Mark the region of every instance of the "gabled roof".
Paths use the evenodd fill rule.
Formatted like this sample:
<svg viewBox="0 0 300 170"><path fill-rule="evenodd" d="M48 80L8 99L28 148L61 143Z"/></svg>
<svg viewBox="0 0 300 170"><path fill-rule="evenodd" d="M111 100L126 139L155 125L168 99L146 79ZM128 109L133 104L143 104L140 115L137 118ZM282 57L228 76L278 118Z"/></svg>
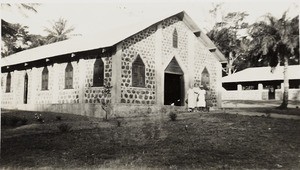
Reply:
<svg viewBox="0 0 300 170"><path fill-rule="evenodd" d="M184 11L182 11L175 14L170 14L156 18L158 17L124 27L113 30L111 30L100 32L91 36L85 36L77 37L67 40L46 45L22 51L6 57L1 59L1 67L19 64L27 62L39 60L53 57L61 55L70 54L85 51L111 47L131 36L149 27L159 23L164 20L173 16L177 16L183 20L195 35L200 34L199 38L209 49L213 48L217 50L218 54L214 51L213 53L217 59L221 62L225 62L227 60L225 58L213 44L212 42L192 20Z"/></svg>
<svg viewBox="0 0 300 170"><path fill-rule="evenodd" d="M223 77L222 79L222 83L239 82L261 81L281 80L283 80L283 66L277 66L274 71L275 72L271 73L271 67L258 67L248 68L244 70L240 71L228 76ZM300 81L300 65L290 65L292 66L288 66L288 78L291 79L299 79Z"/></svg>

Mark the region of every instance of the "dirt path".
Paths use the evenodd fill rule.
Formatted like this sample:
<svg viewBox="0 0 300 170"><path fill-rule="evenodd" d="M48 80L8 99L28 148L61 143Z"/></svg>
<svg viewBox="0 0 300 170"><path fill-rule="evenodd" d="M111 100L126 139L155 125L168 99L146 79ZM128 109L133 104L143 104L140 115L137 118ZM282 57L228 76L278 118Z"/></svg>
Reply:
<svg viewBox="0 0 300 170"><path fill-rule="evenodd" d="M289 119L300 120L300 116L294 115L286 115L274 113L269 113L253 112L249 112L237 110L228 110L230 111L225 111L225 113L232 114L237 114L241 115L254 116L267 117L274 118Z"/></svg>

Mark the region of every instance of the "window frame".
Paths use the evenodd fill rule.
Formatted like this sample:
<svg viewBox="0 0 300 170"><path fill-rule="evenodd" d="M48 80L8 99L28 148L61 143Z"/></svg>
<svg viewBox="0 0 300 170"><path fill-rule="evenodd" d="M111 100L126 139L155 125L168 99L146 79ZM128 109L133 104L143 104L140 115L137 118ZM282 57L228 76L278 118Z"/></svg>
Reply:
<svg viewBox="0 0 300 170"><path fill-rule="evenodd" d="M8 93L12 92L11 91L11 74L9 71L6 78L6 88L5 92Z"/></svg>
<svg viewBox="0 0 300 170"><path fill-rule="evenodd" d="M93 72L93 87L100 87L104 86L104 67L105 65L102 59L103 58L97 58L94 63ZM98 77L98 81L96 81L97 79Z"/></svg>
<svg viewBox="0 0 300 170"><path fill-rule="evenodd" d="M207 68L205 67L201 73L201 84L204 88L205 89L207 90L210 89L210 75Z"/></svg>
<svg viewBox="0 0 300 170"><path fill-rule="evenodd" d="M42 80L41 84L42 82L41 86L41 90L44 91L49 90L49 71L47 67L48 66L45 66L42 71Z"/></svg>
<svg viewBox="0 0 300 170"><path fill-rule="evenodd" d="M173 40L172 38L173 42L172 40L173 48L178 48L178 33L176 29L176 27L173 32L173 36L172 34L173 38L172 36Z"/></svg>
<svg viewBox="0 0 300 170"><path fill-rule="evenodd" d="M145 78L146 80L146 72L145 65L141 57L139 56L141 55L137 55L136 59L133 61L132 66L132 87L139 87L143 88L146 87Z"/></svg>
<svg viewBox="0 0 300 170"><path fill-rule="evenodd" d="M73 67L71 62L68 62L68 63L65 69L65 89L73 89Z"/></svg>

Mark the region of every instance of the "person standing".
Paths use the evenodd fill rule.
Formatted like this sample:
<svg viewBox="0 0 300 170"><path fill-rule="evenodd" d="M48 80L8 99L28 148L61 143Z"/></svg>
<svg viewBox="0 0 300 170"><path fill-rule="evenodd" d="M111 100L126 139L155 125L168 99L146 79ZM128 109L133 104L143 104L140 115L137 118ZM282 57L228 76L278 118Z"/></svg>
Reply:
<svg viewBox="0 0 300 170"><path fill-rule="evenodd" d="M188 106L188 111L190 112L194 111L194 110L196 106L196 100L197 96L196 96L194 88L191 86L190 86L189 90L187 92L187 96L188 102L187 100Z"/></svg>
<svg viewBox="0 0 300 170"><path fill-rule="evenodd" d="M199 90L197 90L198 95L196 105L196 107L199 109L197 110L204 111L204 109L206 106L205 96L206 92L201 84L199 87Z"/></svg>

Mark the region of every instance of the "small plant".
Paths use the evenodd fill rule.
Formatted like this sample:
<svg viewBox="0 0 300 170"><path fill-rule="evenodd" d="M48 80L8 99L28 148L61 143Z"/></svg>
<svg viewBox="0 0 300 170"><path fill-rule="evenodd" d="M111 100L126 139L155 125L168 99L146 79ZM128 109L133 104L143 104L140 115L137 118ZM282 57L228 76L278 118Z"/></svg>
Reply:
<svg viewBox="0 0 300 170"><path fill-rule="evenodd" d="M176 121L177 117L177 114L173 112L170 112L169 115L170 120L172 121Z"/></svg>
<svg viewBox="0 0 300 170"><path fill-rule="evenodd" d="M39 114L35 113L35 118L38 122L43 123L45 122L43 116L42 118L42 114Z"/></svg>
<svg viewBox="0 0 300 170"><path fill-rule="evenodd" d="M167 112L166 108L161 108L160 112L161 110L161 113L166 114Z"/></svg>
<svg viewBox="0 0 300 170"><path fill-rule="evenodd" d="M59 121L61 121L62 116L61 118L61 116L56 116L56 120Z"/></svg>
<svg viewBox="0 0 300 170"><path fill-rule="evenodd" d="M29 120L24 117L22 118L21 118L20 122L21 120L21 125L26 125L28 121Z"/></svg>
<svg viewBox="0 0 300 170"><path fill-rule="evenodd" d="M120 127L121 125L121 121L119 120L117 120L117 127Z"/></svg>
<svg viewBox="0 0 300 170"><path fill-rule="evenodd" d="M71 130L71 126L65 123L63 123L57 126L60 131L60 132L65 133L70 131Z"/></svg>

